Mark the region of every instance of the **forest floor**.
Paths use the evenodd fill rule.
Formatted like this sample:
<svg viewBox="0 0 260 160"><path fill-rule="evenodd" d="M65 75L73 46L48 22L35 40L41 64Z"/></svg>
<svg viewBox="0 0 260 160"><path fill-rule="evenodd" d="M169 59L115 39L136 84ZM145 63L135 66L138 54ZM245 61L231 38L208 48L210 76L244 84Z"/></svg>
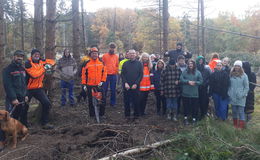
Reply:
<svg viewBox="0 0 260 160"><path fill-rule="evenodd" d="M182 135L196 131L196 134L192 135L196 140L202 130L203 132L209 128L218 130L218 128L212 128L204 124L202 124L205 128L201 128L200 132L195 126L183 126L182 121L174 122L156 114L156 107L154 95L152 92L149 96L147 107L147 115L139 118L133 121L127 121L124 117L123 100L121 95L117 95L117 105L114 107L107 106L105 118L104 117L99 125L95 119L89 117L87 103L83 102L73 107L67 106L63 108L60 107L60 91L58 88L55 93L55 97L51 111L51 123L55 125L55 128L51 130L43 130L35 120L35 115L33 115L38 106L35 100L30 106L29 119L31 123L31 127L29 128L30 134L24 142L19 141L16 149L10 149L8 146L4 151L0 152L0 160L14 160L62 160L85 160L98 159L111 154L128 149L153 143L171 138L177 138ZM170 150L158 150L157 154L147 152L136 157L122 157L119 159L177 159L174 155L178 155L180 151L173 150L178 146L174 143ZM258 127L260 123L260 118L255 115L260 115L260 110L257 110L254 116L253 125ZM224 127L214 124L210 124L221 128L232 128L232 122L230 118L227 122L223 123ZM188 140L181 137L176 142L180 145L186 143ZM255 100L259 106L260 104L260 96L255 96L259 99ZM4 109L3 105L3 101L0 102L1 109ZM182 153L182 155L187 152L184 148ZM76 89L76 96L80 89ZM199 148L194 143L194 147ZM187 135L186 138L191 139ZM204 122L207 123L208 119ZM180 148L184 146L179 146Z"/></svg>
<svg viewBox="0 0 260 160"><path fill-rule="evenodd" d="M0 153L0 159L28 159L32 160L65 159L78 159L82 160L97 159L116 152L125 150L127 148L154 143L155 142L165 140L170 135L177 132L183 128L181 122L175 122L165 119L167 118L156 114L154 93L150 94L147 106L147 115L130 122L125 119L124 114L122 94L117 96L117 105L114 107L107 106L105 116L98 125L95 119L89 117L87 103L83 102L73 107L69 106L61 108L60 105L60 90L55 90L57 91L51 111L51 123L55 125L55 129L51 130L44 130L35 122L33 114L38 105L34 103L30 105L29 121L31 122L31 127L29 128L30 136L23 142L19 141L16 149L12 150L8 147ZM1 109L4 109L2 102ZM80 92L76 89L76 93Z"/></svg>

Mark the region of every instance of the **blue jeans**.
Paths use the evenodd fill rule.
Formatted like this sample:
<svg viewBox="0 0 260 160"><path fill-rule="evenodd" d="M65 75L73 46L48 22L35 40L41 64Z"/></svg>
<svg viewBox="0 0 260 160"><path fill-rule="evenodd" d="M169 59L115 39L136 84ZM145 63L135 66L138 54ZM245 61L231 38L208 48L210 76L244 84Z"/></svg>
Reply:
<svg viewBox="0 0 260 160"><path fill-rule="evenodd" d="M167 109L173 109L177 111L177 105L178 107L177 102L177 97L175 98L166 98L166 103Z"/></svg>
<svg viewBox="0 0 260 160"><path fill-rule="evenodd" d="M233 119L237 119L245 121L245 116L244 107L243 106L233 105L232 106L232 115Z"/></svg>
<svg viewBox="0 0 260 160"><path fill-rule="evenodd" d="M71 80L68 82L61 80L61 86L62 92L61 101L61 105L65 105L66 103L66 92L67 88L69 90L69 94L68 96L70 103L71 104L73 105L75 103L73 94L74 84L74 80Z"/></svg>
<svg viewBox="0 0 260 160"><path fill-rule="evenodd" d="M107 79L105 83L104 82L103 87L105 94L105 96L107 96L108 86L110 85L111 94L110 99L110 105L113 105L113 107L116 103L116 87L117 79L117 75L107 75Z"/></svg>
<svg viewBox="0 0 260 160"><path fill-rule="evenodd" d="M227 118L228 101L227 97L226 99L224 99L219 95L215 93L214 92L212 96L213 98L215 108L215 112L217 113L215 113L217 117L223 119L221 120L226 120Z"/></svg>

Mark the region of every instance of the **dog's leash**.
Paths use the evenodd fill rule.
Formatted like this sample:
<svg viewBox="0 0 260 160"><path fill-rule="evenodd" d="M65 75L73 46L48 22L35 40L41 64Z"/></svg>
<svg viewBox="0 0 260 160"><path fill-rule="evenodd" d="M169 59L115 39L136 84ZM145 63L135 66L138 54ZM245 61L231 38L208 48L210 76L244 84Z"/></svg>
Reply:
<svg viewBox="0 0 260 160"><path fill-rule="evenodd" d="M16 105L13 105L13 107L9 114L10 114L11 117L12 115L15 110L15 109L18 105L22 105L26 103L27 102L20 102Z"/></svg>

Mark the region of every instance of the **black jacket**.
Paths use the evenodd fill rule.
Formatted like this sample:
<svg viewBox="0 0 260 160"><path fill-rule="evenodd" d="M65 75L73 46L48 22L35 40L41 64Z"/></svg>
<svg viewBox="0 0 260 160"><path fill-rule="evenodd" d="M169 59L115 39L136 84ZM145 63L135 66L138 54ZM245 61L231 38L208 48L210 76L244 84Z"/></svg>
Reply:
<svg viewBox="0 0 260 160"><path fill-rule="evenodd" d="M211 74L209 83L210 87L210 94L211 94L215 93L219 95L223 98L228 98L228 94L227 94L230 84L230 78L227 72L223 70L220 71L216 70Z"/></svg>
<svg viewBox="0 0 260 160"><path fill-rule="evenodd" d="M128 83L130 87L134 84L137 84L139 86L141 81L143 77L143 67L140 61L134 60L130 60L128 61L127 61L123 64L121 74L123 84Z"/></svg>
<svg viewBox="0 0 260 160"><path fill-rule="evenodd" d="M255 112L254 111L254 103L255 105L254 96L255 98L254 94L254 90L256 86L250 83L250 82L255 83L257 83L256 76L256 74L255 73L251 71L251 67L249 63L250 62L243 62L243 68L248 77L249 83L249 89L246 100L245 111L247 114Z"/></svg>
<svg viewBox="0 0 260 160"><path fill-rule="evenodd" d="M166 51L165 56L166 57L170 57L170 59L174 59L176 63L178 58L181 54L182 55L187 59L190 59L192 56L192 54L188 52L187 51L185 56L184 53L184 52L181 48L180 50L176 49L177 50L171 50L167 53Z"/></svg>
<svg viewBox="0 0 260 160"><path fill-rule="evenodd" d="M26 95L27 90L25 89L27 88L26 83L26 74L25 70L21 65L17 64L14 61L10 64L5 68L4 68L2 73L3 75L3 83L7 98L11 101L15 100L16 99L23 99Z"/></svg>

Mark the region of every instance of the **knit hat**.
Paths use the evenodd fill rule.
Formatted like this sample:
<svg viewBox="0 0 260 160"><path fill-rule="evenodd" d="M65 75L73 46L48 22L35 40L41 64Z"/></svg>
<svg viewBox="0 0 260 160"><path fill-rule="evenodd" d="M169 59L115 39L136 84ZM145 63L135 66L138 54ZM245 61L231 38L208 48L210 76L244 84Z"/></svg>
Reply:
<svg viewBox="0 0 260 160"><path fill-rule="evenodd" d="M242 61L238 60L236 62L235 60L234 66L240 66L242 69Z"/></svg>
<svg viewBox="0 0 260 160"><path fill-rule="evenodd" d="M38 52L39 53L41 52L37 49L32 49L31 54L31 56L36 53Z"/></svg>
<svg viewBox="0 0 260 160"><path fill-rule="evenodd" d="M22 55L20 56L25 56L24 52L21 50L16 50L13 54L13 56Z"/></svg>

